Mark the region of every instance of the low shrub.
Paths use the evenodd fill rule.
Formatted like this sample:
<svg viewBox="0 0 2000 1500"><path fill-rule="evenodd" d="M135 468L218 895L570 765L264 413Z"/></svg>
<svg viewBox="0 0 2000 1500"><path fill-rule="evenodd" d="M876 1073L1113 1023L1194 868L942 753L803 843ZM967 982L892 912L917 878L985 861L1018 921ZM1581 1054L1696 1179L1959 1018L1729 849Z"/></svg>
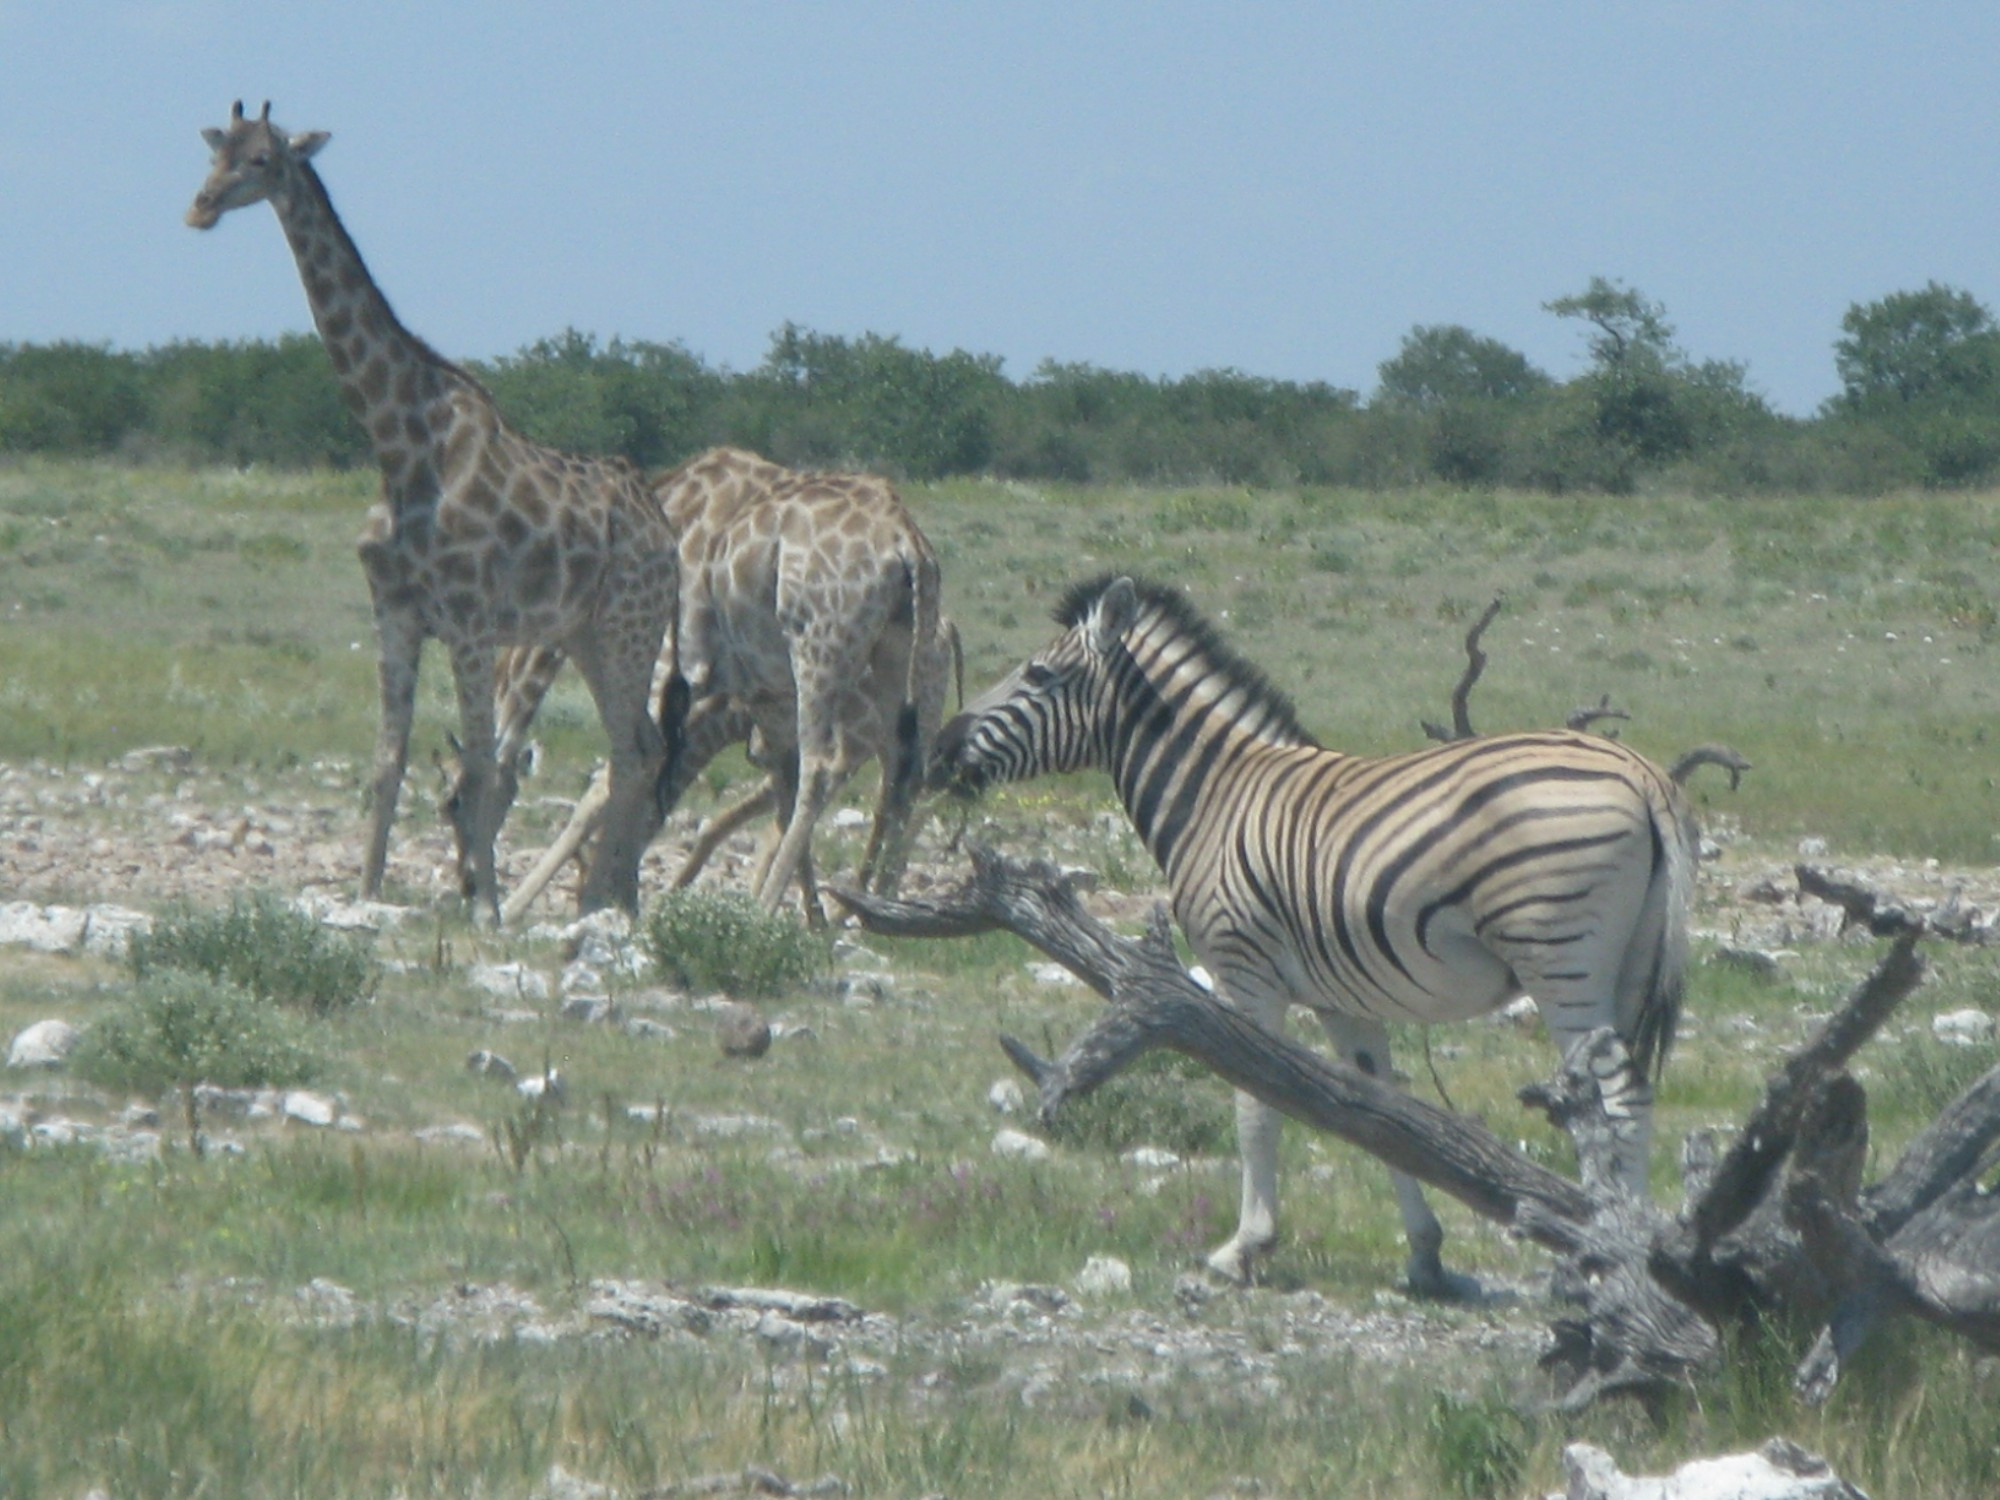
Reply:
<svg viewBox="0 0 2000 1500"><path fill-rule="evenodd" d="M356 939L328 931L311 917L266 892L233 900L226 912L185 908L164 914L148 933L134 936L126 956L134 977L142 980L160 970L186 970L237 985L258 998L324 1015L373 997L381 972L368 948Z"/></svg>
<svg viewBox="0 0 2000 1500"><path fill-rule="evenodd" d="M147 977L132 997L88 1026L70 1060L72 1072L103 1088L154 1097L203 1082L221 1087L280 1087L308 1083L323 1070L323 1058L307 1039L300 1024L236 984L183 970L167 969Z"/></svg>
<svg viewBox="0 0 2000 1500"><path fill-rule="evenodd" d="M1141 1146L1161 1147L1185 1156L1226 1154L1234 1150L1233 1096L1215 1075L1200 1064L1175 1052L1157 1051L1147 1055L1091 1093L1067 1103L1047 1129L1052 1138L1064 1144L1121 1152Z"/></svg>
<svg viewBox="0 0 2000 1500"><path fill-rule="evenodd" d="M721 991L740 998L771 998L804 984L828 967L829 955L826 943L790 914L766 912L753 898L738 892L690 889L671 892L650 911L643 925L643 941L652 960L664 978L692 991Z"/></svg>

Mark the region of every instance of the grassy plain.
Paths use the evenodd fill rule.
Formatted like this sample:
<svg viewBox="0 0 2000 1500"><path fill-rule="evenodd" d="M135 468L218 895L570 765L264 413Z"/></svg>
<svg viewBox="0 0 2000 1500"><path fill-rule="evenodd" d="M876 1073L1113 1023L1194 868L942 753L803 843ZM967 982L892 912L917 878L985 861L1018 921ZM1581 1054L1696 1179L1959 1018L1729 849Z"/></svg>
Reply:
<svg viewBox="0 0 2000 1500"><path fill-rule="evenodd" d="M1069 1284L1088 1255L1119 1255L1135 1274L1111 1312L1175 1320L1174 1282L1234 1220L1225 1095L1211 1082L1155 1071L1031 1168L990 1156L993 1032L1065 1038L1092 1003L1033 982L1011 938L895 948L893 994L865 1007L809 991L771 1008L814 1034L748 1067L724 1067L693 1020L667 1045L544 1016L501 1030L464 973L473 959L560 963L550 942L476 932L449 916L381 941L390 969L377 1003L315 1022L357 1135L268 1131L241 1153L118 1164L84 1148L0 1149L0 1495L528 1496L556 1464L634 1495L685 1476L762 1465L800 1479L833 1472L863 1496L1541 1495L1559 1487L1562 1443L1595 1440L1637 1473L1784 1432L1875 1493L1940 1499L2000 1490L2000 1378L1958 1346L1913 1330L1878 1344L1823 1414L1795 1408L1786 1381L1807 1334L1783 1334L1653 1422L1616 1405L1569 1420L1515 1413L1533 1378L1510 1354L1382 1364L1286 1339L1281 1300L1309 1290L1353 1311L1409 1311L1442 1337L1504 1324L1507 1309L1409 1309L1391 1290L1401 1248L1379 1172L1347 1150L1287 1132L1287 1240L1270 1288L1228 1305L1283 1376L1283 1398L1189 1381L1135 1402L1129 1380L1040 1408L1005 1392L983 1349L946 1359L914 1340L882 1377L807 1371L721 1343L440 1337L415 1310L462 1287L506 1286L572 1312L600 1277L805 1287L893 1316L947 1322L991 1281ZM1716 496L1560 497L1437 491L1070 490L956 482L907 492L940 553L976 688L1040 641L1062 589L1092 571L1132 569L1185 586L1335 746L1378 751L1419 744L1418 717L1446 718L1466 627L1504 589L1472 715L1482 730L1544 725L1609 693L1632 743L1664 760L1697 742L1728 742L1757 767L1739 792L1698 777L1703 816L1742 850L1784 855L1810 834L1843 859L1877 854L1987 869L2000 862L2000 501L1991 496L1755 501ZM373 647L353 538L370 479L29 464L0 468L0 762L91 769L138 745L188 744L211 783L255 774L268 796L317 760L363 761L373 734ZM1867 964L1868 950L1830 945L1802 953L1776 984L1703 963L1663 1102L1662 1138L1739 1115L1769 1065ZM1967 1056L1929 1041L1923 1015L2000 996L1992 958L1942 953L1913 1025L1869 1059L1878 1160L1966 1076ZM1016 789L986 805L987 836L1099 866L1114 887L1149 890L1152 873L1093 778ZM1560 1162L1564 1143L1520 1117L1511 1090L1548 1067L1540 1039L1482 1025L1431 1037L1451 1098ZM129 983L113 965L0 953L0 1036L53 1013L84 1024ZM560 1062L574 1093L559 1129L503 1150L512 1097L461 1066L474 1046ZM1499 1282L1533 1275L1537 1256L1445 1205L1452 1262ZM1136 1116L1155 1140L1217 1158L1150 1191L1120 1155ZM583 694L565 683L544 722L553 761L581 768L597 749ZM428 660L416 759L450 726L444 663ZM294 1315L323 1278L380 1315L343 1323ZM449 1120L498 1132L490 1144L420 1144L409 1132ZM775 1121L776 1134L714 1136L694 1122L729 1115ZM1432 1092L1415 1037L1401 1060Z"/></svg>

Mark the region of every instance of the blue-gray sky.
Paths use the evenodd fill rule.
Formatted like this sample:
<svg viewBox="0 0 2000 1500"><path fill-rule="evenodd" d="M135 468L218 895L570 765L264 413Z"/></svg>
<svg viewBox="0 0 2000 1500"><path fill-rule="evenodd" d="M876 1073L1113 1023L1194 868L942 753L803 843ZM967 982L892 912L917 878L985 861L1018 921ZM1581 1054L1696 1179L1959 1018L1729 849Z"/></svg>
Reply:
<svg viewBox="0 0 2000 1500"><path fill-rule="evenodd" d="M1751 384L1781 409L1806 414L1837 388L1831 349L1848 306L1936 279L2000 301L2000 5L1944 0L1899 7L1854 0L1501 0L896 3L731 3L141 0L0 0L0 341L79 339L135 349L175 339L260 338L311 327L290 258L268 210L239 213L205 236L180 223L208 160L198 134L240 97L291 127L334 133L318 164L349 227L404 321L449 355L489 358L567 328L684 344L716 366L754 367L780 324L994 354L1020 379L1045 358L1172 377L1208 367L1369 389L1413 324L1459 323L1513 346L1559 377L1582 367L1581 331L1541 307L1603 274L1661 301L1690 355L1744 361Z"/></svg>

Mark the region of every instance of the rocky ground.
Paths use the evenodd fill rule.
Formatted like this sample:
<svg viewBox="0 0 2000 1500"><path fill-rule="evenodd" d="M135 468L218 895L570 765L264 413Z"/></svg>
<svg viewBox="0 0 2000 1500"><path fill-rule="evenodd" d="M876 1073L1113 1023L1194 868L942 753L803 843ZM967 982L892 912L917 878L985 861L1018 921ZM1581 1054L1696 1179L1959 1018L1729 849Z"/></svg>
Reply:
<svg viewBox="0 0 2000 1500"><path fill-rule="evenodd" d="M839 1302L761 1289L697 1289L601 1282L574 1308L553 1311L509 1286L463 1286L370 1308L335 1284L234 1289L280 1316L325 1325L385 1317L460 1338L737 1340L798 1370L830 1364L865 1382L901 1378L913 1400L969 1362L994 1370L993 1387L1024 1403L1127 1403L1135 1413L1169 1405L1186 1383L1271 1396L1306 1378L1327 1349L1392 1363L1427 1355L1499 1351L1524 1370L1543 1340L1548 1309L1537 1284L1499 1287L1480 1305L1437 1309L1385 1293L1360 1311L1308 1291L1237 1292L1184 1276L1171 1307L1132 1306L1125 1267L1093 1261L1064 1286L990 1286L947 1321L884 1316ZM271 773L216 772L182 748L137 751L99 769L0 764L0 941L60 953L115 948L129 924L170 901L218 904L239 890L268 889L321 901L331 920L372 921L350 901L360 876L360 769L332 761ZM1750 854L1723 828L1713 830L1701 887L1699 927L1745 964L1782 963L1785 953L1838 938L1839 911L1798 894L1789 859ZM67 1125L55 1074L0 1074L0 1128L23 1139L62 1139L65 1127L129 1154L157 1150L161 1125L143 1114ZM1950 911L1991 938L2000 908L2000 872L1867 860L1848 872L1922 912ZM413 784L395 833L389 888L418 911L454 898L450 842L428 787ZM311 1095L207 1101L222 1135L268 1122L365 1129ZM523 831L503 853L503 884L519 878L568 803L530 793L513 828ZM682 812L648 858L647 887L663 886L697 824ZM1097 892L1099 915L1124 920L1142 915L1154 892ZM959 865L931 843L909 880L914 888L952 878ZM747 836L719 857L718 876L740 881L753 844ZM565 919L567 888L545 897L537 916ZM1055 856L1091 863L1084 845ZM1809 840L1799 856L1826 862Z"/></svg>

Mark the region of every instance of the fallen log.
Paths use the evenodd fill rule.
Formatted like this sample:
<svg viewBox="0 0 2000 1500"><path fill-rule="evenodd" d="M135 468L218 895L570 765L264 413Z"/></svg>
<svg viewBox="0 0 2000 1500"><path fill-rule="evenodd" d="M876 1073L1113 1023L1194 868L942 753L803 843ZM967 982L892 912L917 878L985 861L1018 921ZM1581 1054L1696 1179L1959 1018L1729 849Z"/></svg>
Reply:
<svg viewBox="0 0 2000 1500"><path fill-rule="evenodd" d="M1477 1122L1436 1107L1259 1025L1198 984L1177 958L1163 907L1139 938L1114 933L1084 910L1077 874L972 845L970 873L958 885L927 898L886 899L838 889L833 894L874 934L943 937L1002 929L1017 933L1112 1002L1055 1060L1042 1059L1013 1037L1000 1039L1009 1056L1036 1086L1044 1120L1158 1046L1185 1053L1292 1118L1341 1137L1549 1250L1557 1259L1554 1288L1564 1303L1545 1362L1567 1382L1556 1405L1575 1409L1616 1391L1652 1398L1717 1364L1726 1327L1758 1329L1774 1316L1829 1325L1798 1377L1808 1399L1822 1399L1853 1350L1886 1315L1914 1314L1987 1347L2000 1347L2000 1211L1978 1185L2000 1139L2000 1068L1963 1092L1872 1189L1859 1182L1867 1144L1866 1095L1844 1068L1922 977L1922 922L1899 912L1877 916L1895 939L1880 961L1806 1044L1776 1071L1729 1149L1692 1176L1686 1208L1676 1217L1624 1196L1609 1168L1614 1128L1598 1084L1624 1066L1622 1046L1609 1031L1582 1040L1550 1083L1523 1090L1523 1099L1554 1117L1578 1143L1578 1181L1531 1163Z"/></svg>

